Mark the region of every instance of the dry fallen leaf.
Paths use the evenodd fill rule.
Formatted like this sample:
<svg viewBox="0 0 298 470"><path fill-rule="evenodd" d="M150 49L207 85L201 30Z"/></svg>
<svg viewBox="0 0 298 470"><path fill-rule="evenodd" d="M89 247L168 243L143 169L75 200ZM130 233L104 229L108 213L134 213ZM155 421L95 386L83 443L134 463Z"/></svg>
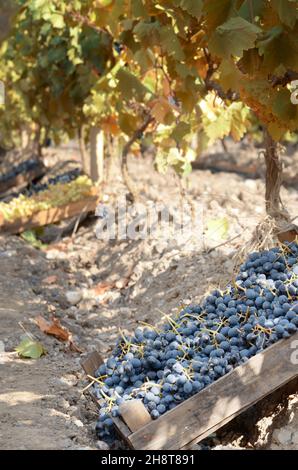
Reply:
<svg viewBox="0 0 298 470"><path fill-rule="evenodd" d="M46 332L49 327L49 323L41 316L39 316L35 318L35 321L38 326L42 332Z"/></svg>
<svg viewBox="0 0 298 470"><path fill-rule="evenodd" d="M64 252L68 252L70 248L72 243L73 243L72 240L68 240L70 241L65 241L61 242L53 243L45 248L44 251L48 252L57 250L60 251Z"/></svg>
<svg viewBox="0 0 298 470"><path fill-rule="evenodd" d="M45 320L41 315L35 318L36 325L37 324L41 331L47 334L55 336L58 339L62 341L69 342L70 349L80 353L83 351L77 346L76 346L72 339L72 335L70 331L61 325L60 321L57 318L53 317L51 323Z"/></svg>
<svg viewBox="0 0 298 470"><path fill-rule="evenodd" d="M55 336L57 338L62 341L69 341L71 337L71 333L64 327L62 326L60 322L57 318L53 317L51 323L47 322L43 317L39 316L35 319L37 324L41 330L43 332L47 334Z"/></svg>
<svg viewBox="0 0 298 470"><path fill-rule="evenodd" d="M49 276L43 279L42 282L44 284L53 284L57 282L58 278L57 276L53 275L51 276Z"/></svg>
<svg viewBox="0 0 298 470"><path fill-rule="evenodd" d="M102 295L106 292L114 288L115 286L115 282L104 282L99 284L93 288L93 293L94 291L95 295Z"/></svg>

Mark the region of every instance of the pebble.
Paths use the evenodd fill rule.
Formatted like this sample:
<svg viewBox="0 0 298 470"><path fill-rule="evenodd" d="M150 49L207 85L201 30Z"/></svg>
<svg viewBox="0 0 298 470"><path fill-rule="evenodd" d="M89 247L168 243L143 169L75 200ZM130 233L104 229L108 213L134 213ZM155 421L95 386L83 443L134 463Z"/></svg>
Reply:
<svg viewBox="0 0 298 470"><path fill-rule="evenodd" d="M215 200L211 200L209 204L210 209L212 209L216 211L216 213L220 212L222 209L221 205Z"/></svg>
<svg viewBox="0 0 298 470"><path fill-rule="evenodd" d="M68 401L63 397L61 397L57 402L58 406L62 407L60 408L69 409L70 407L70 405Z"/></svg>
<svg viewBox="0 0 298 470"><path fill-rule="evenodd" d="M131 312L131 308L125 307L120 307L119 310L119 314L122 315L129 315Z"/></svg>
<svg viewBox="0 0 298 470"><path fill-rule="evenodd" d="M275 430L274 435L275 439L281 444L283 445L288 444L291 442L292 435L291 431L290 431L286 429L278 429L280 430Z"/></svg>
<svg viewBox="0 0 298 470"><path fill-rule="evenodd" d="M69 318L76 319L76 317L78 313L78 311L79 311L77 307L73 306L71 306L71 307L67 309L65 313L66 313Z"/></svg>
<svg viewBox="0 0 298 470"><path fill-rule="evenodd" d="M154 249L156 253L161 254L165 251L167 250L168 246L169 245L165 242L159 242L155 244Z"/></svg>
<svg viewBox="0 0 298 470"><path fill-rule="evenodd" d="M75 426L82 428L80 427L84 427L84 424L79 419L75 419L74 421L73 419L73 424L77 425Z"/></svg>
<svg viewBox="0 0 298 470"><path fill-rule="evenodd" d="M46 258L50 260L59 259L59 258L61 259L65 256L64 253L61 253L57 250L51 250L46 253Z"/></svg>
<svg viewBox="0 0 298 470"><path fill-rule="evenodd" d="M68 302L72 305L77 305L80 301L82 298L82 293L79 291L67 291L66 294L66 298Z"/></svg>
<svg viewBox="0 0 298 470"><path fill-rule="evenodd" d="M61 387L65 389L75 386L77 384L77 380L75 376L68 376L70 377L53 378L52 381L53 385L55 385Z"/></svg>
<svg viewBox="0 0 298 470"><path fill-rule="evenodd" d="M91 266L89 271L91 275L95 276L98 275L99 271L99 268L97 266L93 265L94 266Z"/></svg>
<svg viewBox="0 0 298 470"><path fill-rule="evenodd" d="M253 190L255 190L256 186L256 184L255 180L248 179L244 181L244 184L249 188Z"/></svg>
<svg viewBox="0 0 298 470"><path fill-rule="evenodd" d="M8 250L4 251L1 251L0 253L0 257L12 257L17 255L17 252L14 250Z"/></svg>
<svg viewBox="0 0 298 470"><path fill-rule="evenodd" d="M239 208L235 207L233 207L229 209L229 213L232 215L239 215L240 211Z"/></svg>
<svg viewBox="0 0 298 470"><path fill-rule="evenodd" d="M218 451L225 450L239 450L239 448L234 447L236 446L228 445L223 445L219 444L221 445L217 445L211 449L214 450L220 450Z"/></svg>
<svg viewBox="0 0 298 470"><path fill-rule="evenodd" d="M109 450L110 448L108 444L106 442L102 441L97 441L95 445L96 445L97 449L102 450Z"/></svg>
<svg viewBox="0 0 298 470"><path fill-rule="evenodd" d="M93 448L89 447L74 447L75 450L80 450L87 451L94 450Z"/></svg>

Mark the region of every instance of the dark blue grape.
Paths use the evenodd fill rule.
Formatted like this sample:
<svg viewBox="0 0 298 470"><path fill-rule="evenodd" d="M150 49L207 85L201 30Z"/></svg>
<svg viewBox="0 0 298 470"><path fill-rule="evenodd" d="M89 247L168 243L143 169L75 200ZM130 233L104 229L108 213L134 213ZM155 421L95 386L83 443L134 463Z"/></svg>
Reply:
<svg viewBox="0 0 298 470"><path fill-rule="evenodd" d="M183 389L185 394L189 395L191 394L193 389L192 385L190 381L188 381L184 384Z"/></svg>

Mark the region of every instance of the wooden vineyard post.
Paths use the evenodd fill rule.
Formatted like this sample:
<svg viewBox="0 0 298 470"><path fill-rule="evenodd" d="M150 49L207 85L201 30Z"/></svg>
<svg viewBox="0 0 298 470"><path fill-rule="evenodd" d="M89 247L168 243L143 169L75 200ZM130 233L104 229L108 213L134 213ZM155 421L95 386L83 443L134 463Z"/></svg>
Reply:
<svg viewBox="0 0 298 470"><path fill-rule="evenodd" d="M21 146L24 151L29 145L29 139L30 141L28 130L26 129L22 129L21 134Z"/></svg>
<svg viewBox="0 0 298 470"><path fill-rule="evenodd" d="M104 131L99 129L95 127L92 127L90 133L90 178L95 182L102 183L104 178Z"/></svg>
<svg viewBox="0 0 298 470"><path fill-rule="evenodd" d="M89 154L86 147L85 140L85 128L83 124L78 130L78 136L81 159L81 162L84 174L90 175L90 171L89 166L90 161Z"/></svg>

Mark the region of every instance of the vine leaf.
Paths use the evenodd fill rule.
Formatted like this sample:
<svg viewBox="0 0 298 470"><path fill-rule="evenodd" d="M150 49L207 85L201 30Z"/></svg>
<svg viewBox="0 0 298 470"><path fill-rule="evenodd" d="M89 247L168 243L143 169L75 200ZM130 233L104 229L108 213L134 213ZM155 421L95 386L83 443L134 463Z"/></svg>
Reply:
<svg viewBox="0 0 298 470"><path fill-rule="evenodd" d="M223 89L226 93L229 90L237 90L239 85L239 81L241 74L233 61L224 59L221 63L218 69L218 71L220 74L220 81Z"/></svg>
<svg viewBox="0 0 298 470"><path fill-rule="evenodd" d="M207 26L212 30L227 20L234 8L234 0L214 0L210 1L205 1L203 9L206 17L207 22Z"/></svg>
<svg viewBox="0 0 298 470"><path fill-rule="evenodd" d="M217 27L210 39L209 48L211 52L217 56L224 58L230 58L230 56L242 57L244 51L253 47L258 35L261 31L261 29L240 17L233 17L219 27Z"/></svg>
<svg viewBox="0 0 298 470"><path fill-rule="evenodd" d="M272 0L272 6L276 12L277 12L282 23L291 28L291 30L294 26L296 22L297 18L297 5L292 0L292 2L288 0Z"/></svg>
<svg viewBox="0 0 298 470"><path fill-rule="evenodd" d="M140 100L144 99L145 95L150 92L141 82L137 77L123 68L121 68L118 72L116 76L118 80L118 86L124 98L128 100L133 99L134 97Z"/></svg>
<svg viewBox="0 0 298 470"><path fill-rule="evenodd" d="M204 130L209 139L213 142L217 139L221 139L230 133L231 124L230 120L226 118L228 117L226 113L222 112L214 121L206 121L204 126Z"/></svg>
<svg viewBox="0 0 298 470"><path fill-rule="evenodd" d="M198 17L200 16L202 12L203 4L202 0L181 0L180 3L180 7L184 10L188 12L191 16Z"/></svg>
<svg viewBox="0 0 298 470"><path fill-rule="evenodd" d="M41 343L34 340L28 337L29 338L24 338L16 348L16 350L20 357L30 358L32 359L36 359L40 358L44 353L45 355L45 351Z"/></svg>
<svg viewBox="0 0 298 470"><path fill-rule="evenodd" d="M151 111L151 115L155 118L157 122L161 123L165 123L166 121L167 116L172 113L172 107L167 99L160 97L161 98L152 101L151 104L153 105Z"/></svg>
<svg viewBox="0 0 298 470"><path fill-rule="evenodd" d="M51 22L54 27L58 29L61 29L65 27L65 24L63 16L60 14L53 13L51 17Z"/></svg>
<svg viewBox="0 0 298 470"><path fill-rule="evenodd" d="M162 47L168 54L176 60L178 61L182 61L185 59L185 55L177 35L172 27L167 25L168 26L163 26L160 31L160 36Z"/></svg>
<svg viewBox="0 0 298 470"><path fill-rule="evenodd" d="M209 240L215 241L219 241L226 238L228 234L229 227L229 223L226 217L223 218L213 219L207 221L207 228L205 232L205 237Z"/></svg>

